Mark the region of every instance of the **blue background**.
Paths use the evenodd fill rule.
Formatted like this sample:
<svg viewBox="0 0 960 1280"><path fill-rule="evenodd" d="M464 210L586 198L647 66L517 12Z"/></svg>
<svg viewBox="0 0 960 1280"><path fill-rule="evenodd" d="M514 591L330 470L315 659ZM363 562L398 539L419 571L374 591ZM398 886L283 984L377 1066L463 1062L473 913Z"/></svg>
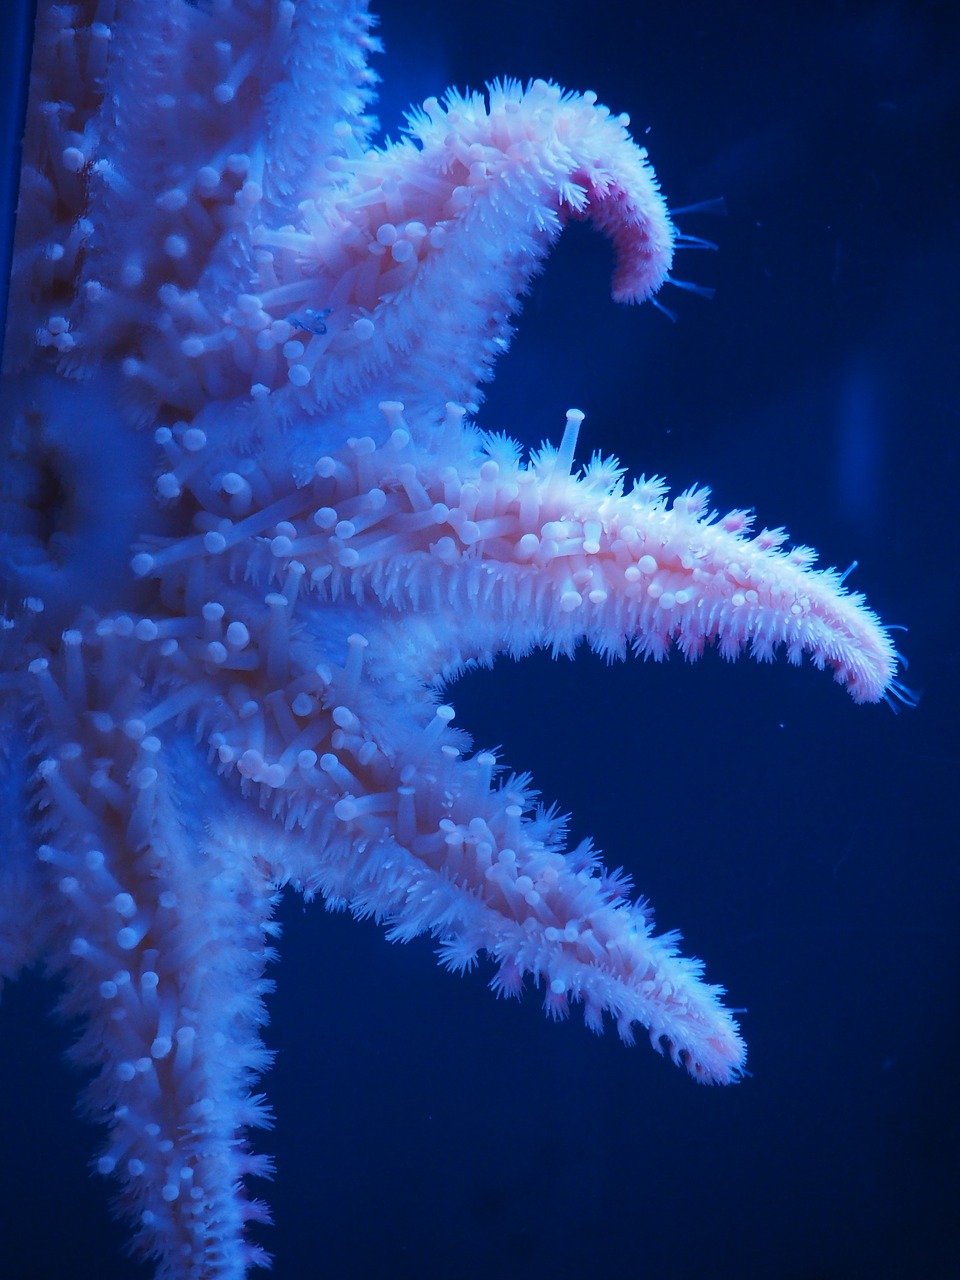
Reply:
<svg viewBox="0 0 960 1280"><path fill-rule="evenodd" d="M954 1276L958 1250L958 861L957 844L958 544L960 12L954 3L622 3L557 0L454 6L395 0L382 4L381 119L392 134L408 102L501 75L551 77L630 114L674 208L723 196L726 216L685 215L682 228L718 242L719 251L682 253L675 274L717 289L712 302L666 290L676 324L652 308L617 310L608 298L610 250L587 228L569 230L530 297L480 419L533 445L559 436L568 405L587 411L580 450L617 452L633 472L664 473L675 488L710 482L718 507L755 506L760 523L781 524L840 568L859 558L853 581L886 621L910 627L899 639L921 700L914 711L858 706L809 667L634 662L608 669L590 655L555 664L543 655L466 677L452 693L460 722L572 812L574 837L590 835L653 902L661 928L679 928L742 1015L752 1077L733 1089L702 1089L648 1050L545 1021L534 993L519 1004L494 1001L483 970L461 981L437 969L427 942L390 947L377 927L288 900L268 1042L279 1054L266 1083L278 1123L260 1144L276 1154L280 1172L267 1192L277 1224L264 1234L279 1278L385 1276L398 1280L651 1275L840 1280ZM85 1173L96 1136L71 1113L78 1080L58 1059L71 1034L45 1015L53 994L32 974L4 993L0 1221L5 1277L118 1280L147 1274L122 1255L124 1231L109 1219L107 1185Z"/></svg>

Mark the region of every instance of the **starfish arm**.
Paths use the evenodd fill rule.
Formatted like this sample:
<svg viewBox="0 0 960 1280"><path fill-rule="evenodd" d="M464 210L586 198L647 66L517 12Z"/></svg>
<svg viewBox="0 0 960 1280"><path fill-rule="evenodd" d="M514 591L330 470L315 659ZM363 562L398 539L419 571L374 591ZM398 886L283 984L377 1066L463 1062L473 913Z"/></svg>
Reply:
<svg viewBox="0 0 960 1280"><path fill-rule="evenodd" d="M560 450L544 449L525 467L501 440L471 451L458 408L448 407L447 429L434 434L432 452L415 449L398 403L382 406L393 431L380 447L372 437L355 438L336 453L317 458L309 484L269 490L270 501L234 522L222 497L223 518L211 522L206 513L192 536L140 551L132 563L137 574L164 579L168 595L177 595L211 549L225 556L229 575L267 584L295 579L327 600L374 598L399 610L428 608L443 619L442 630L457 641L446 670L420 673L424 679L453 675L466 662L506 652L519 656L540 644L570 654L582 638L607 656L623 656L627 645L660 660L674 643L692 660L711 642L729 659L746 649L758 660L770 660L781 646L792 663L808 653L817 667L827 667L857 702L897 695L896 653L889 635L857 594L847 593L836 571L811 569L814 553L804 547L783 551L784 531L765 529L749 537L749 517L737 510L718 520L708 507L708 490L689 491L667 504L663 482L640 480L625 494L615 462L595 463L581 477L570 475L580 414L571 411ZM235 486L214 463L189 481L199 493Z"/></svg>
<svg viewBox="0 0 960 1280"><path fill-rule="evenodd" d="M896 652L890 637L859 594L847 592L836 570L814 570L815 553L805 546L784 550L785 531L764 529L752 536L750 515L736 510L721 518L709 508L709 490L690 490L668 501L664 482L641 477L625 494L616 461L595 459L582 475L570 474L581 413L571 410L560 450L544 447L525 468L514 464L499 442L454 477L449 466L440 474L427 464L419 476L437 522L411 534L419 552L398 571L394 546L390 571L376 555L376 542L388 529L331 539L332 574L325 587L334 594L370 590L401 608L425 596L454 615L470 613L471 625L463 629L465 661L506 651L518 657L540 644L570 655L582 639L607 657L623 657L626 646L659 660L675 645L692 661L712 642L728 660L747 650L757 660L770 661L781 646L794 664L807 652L818 668L828 668L858 703L899 695Z"/></svg>
<svg viewBox="0 0 960 1280"><path fill-rule="evenodd" d="M566 1015L570 1001L583 1001L586 1025L602 1031L604 1011L612 1016L624 1041L632 1044L634 1023L647 1028L652 1044L704 1083L730 1083L741 1075L746 1053L734 1020L719 1000L723 989L702 982L702 965L677 954L678 935L653 936L652 914L644 902L630 903L623 893L625 877L605 870L587 843L565 854L561 821L535 808L524 781L514 777L493 786L494 756L484 752L465 762L447 738L450 709L444 706L396 756L380 726L390 723L390 708L374 707L368 720L362 692L355 697L353 719L326 768L333 819L300 840L318 844L306 882L307 891L319 890L331 905L348 905L355 915L386 921L390 939L405 941L426 931L440 940L440 957L447 967L463 972L484 952L498 965L491 985L499 995L519 995L527 974L545 988L544 1010L555 1019Z"/></svg>
<svg viewBox="0 0 960 1280"><path fill-rule="evenodd" d="M515 81L491 85L488 98L449 93L443 106L433 98L409 118L409 139L335 163L348 185L314 217L307 208L298 233L261 231L257 243L270 255L281 289L260 297L265 309L275 311L278 296L325 311L323 333L300 325L295 350L278 341L271 365L265 358L260 369L265 388L284 391L277 410L290 419L349 401L352 410L375 404L386 392L429 414L448 397L472 404L512 333L509 319L567 219L588 218L613 241L618 258L612 287L617 301L643 301L661 286L672 260L673 230L645 152L630 140L626 117L614 117L591 95L565 94L556 86L538 80L524 91Z"/></svg>
<svg viewBox="0 0 960 1280"><path fill-rule="evenodd" d="M814 553L804 546L784 551L785 531L764 529L751 537L749 515L737 510L719 519L709 508L709 490L692 490L667 503L663 482L642 478L624 494L614 461L599 462L581 478L569 473L580 414L571 412L561 450L545 449L525 468L487 456L458 471L426 464L418 474L419 493L402 466L378 477L378 492L415 498L407 511L381 521L335 524L324 557L331 570L322 586L333 595L372 593L401 609L427 599L450 619L470 617L469 627L452 627L463 639L462 660L485 659L504 651L520 656L539 644L570 655L582 638L606 656L623 656L627 643L643 655L663 659L674 642L692 660L711 642L730 660L744 651L765 662L782 646L793 664L806 652L818 668L827 667L857 702L876 701L898 692L896 652L890 637L859 594L847 593L836 570L813 570ZM282 550L295 557L306 551L294 536ZM301 556L312 580L318 576L315 554ZM407 557L390 537L396 528L409 549Z"/></svg>
<svg viewBox="0 0 960 1280"><path fill-rule="evenodd" d="M593 95L566 94L546 82L493 84L488 95L431 100L410 119L410 138L379 151L366 149L373 81L365 60L375 48L365 4L235 5L218 8L214 21L191 5L127 0L125 22L106 27L88 6L68 28L61 8L43 6L26 149L24 214L19 220L13 288L35 318L35 342L67 373L109 356L122 362L130 404L146 418L164 404L189 416L211 401L254 399L247 430L271 392L281 392L272 410L284 420L347 402L357 414L388 392L429 408L450 396L471 403L511 334L509 318L567 219L590 218L616 245L614 297L639 302L657 290L670 269L674 233L645 153ZM298 223L280 223L292 193L299 199Z"/></svg>
<svg viewBox="0 0 960 1280"><path fill-rule="evenodd" d="M121 1181L120 1206L135 1229L135 1251L159 1260L159 1278L193 1274L206 1280L238 1280L265 1256L244 1238L244 1222L267 1217L264 1208L242 1194L245 1177L269 1175L269 1162L250 1153L244 1132L269 1122L268 1112L250 1087L270 1059L259 1038L269 945L275 889L245 827L232 822L216 779L204 780L194 743L143 701L131 658L144 651L129 617L100 621L53 657L31 663L33 695L48 727L38 737L37 789L42 842L38 852L54 943L49 962L66 976L62 1012L81 1018L85 1027L72 1055L98 1072L87 1093L87 1111L110 1129L97 1169ZM82 722L93 730L78 741Z"/></svg>
<svg viewBox="0 0 960 1280"><path fill-rule="evenodd" d="M148 196L160 209L159 243L176 250L176 262L156 251L163 278L137 281L137 297L150 303L139 345L126 334L126 373L141 390L189 417L208 405L205 420L249 437L270 421L297 425L285 447L315 433L314 414L346 405L359 421L386 394L401 396L427 414L450 396L472 403L512 334L509 318L567 219L590 218L616 245L615 298L639 302L660 287L672 258L673 230L644 151L630 140L623 117L615 118L590 95L563 94L558 87L537 82L524 92L515 84L492 86L489 100L448 96L445 110L433 100L410 123L413 140L366 152L341 128L323 159L327 178L299 203L296 224L280 223L263 202L264 164L239 134L223 141L218 158L201 120L194 143L197 171L213 183L212 194L196 184L153 174L132 186L137 201ZM287 96L268 105L276 129L291 116ZM298 129L292 129L288 146L301 151ZM122 241L109 252L118 263L124 252ZM234 419L223 413L223 400L233 401ZM363 25L359 12L347 20Z"/></svg>

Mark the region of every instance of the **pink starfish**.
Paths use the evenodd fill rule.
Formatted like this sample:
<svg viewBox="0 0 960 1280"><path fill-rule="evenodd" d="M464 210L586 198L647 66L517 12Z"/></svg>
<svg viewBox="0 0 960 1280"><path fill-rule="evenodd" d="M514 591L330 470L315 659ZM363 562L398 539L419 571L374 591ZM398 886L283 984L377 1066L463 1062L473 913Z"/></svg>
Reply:
<svg viewBox="0 0 960 1280"><path fill-rule="evenodd" d="M469 423L524 291L568 218L590 218L616 245L615 299L641 302L667 281L676 237L645 155L605 107L542 82L424 104L401 143L371 149L370 21L363 3L128 3L114 24L112 4L89 2L67 9L41 3L16 251L3 422L11 484L0 539L7 611L2 705L8 847L0 868L0 975L40 959L67 976L66 1009L85 1020L77 1056L99 1069L89 1103L110 1128L99 1171L117 1176L138 1246L167 1278L240 1277L264 1256L244 1238L244 1222L266 1212L242 1192L245 1177L269 1172L243 1136L266 1115L251 1087L270 1059L258 1036L277 894L284 884L386 922L394 939L432 933L448 968L463 970L490 956L495 991L516 995L532 974L553 1017L580 1001L592 1030L609 1014L628 1043L636 1023L700 1082L732 1082L743 1072L744 1047L733 1019L672 935L655 936L647 904L629 902L623 873L604 871L588 844L565 852L562 822L487 753L472 755L440 691L468 665L542 646L570 655L582 640L605 656L666 655L674 642L691 659L715 641L724 657L808 654L862 702L897 694L894 648L875 617L803 548L785 552L783 531L751 532L743 511L717 519L703 489L668 500L659 479L626 484L614 459L575 465L579 412L570 410L560 444L523 461L513 443Z"/></svg>

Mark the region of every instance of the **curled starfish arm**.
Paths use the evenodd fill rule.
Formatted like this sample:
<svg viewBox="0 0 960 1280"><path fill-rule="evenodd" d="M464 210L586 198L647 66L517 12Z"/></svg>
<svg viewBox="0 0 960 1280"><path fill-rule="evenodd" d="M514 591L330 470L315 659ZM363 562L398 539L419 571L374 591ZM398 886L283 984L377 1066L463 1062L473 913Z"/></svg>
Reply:
<svg viewBox="0 0 960 1280"><path fill-rule="evenodd" d="M253 431L277 414L286 427L284 447L298 456L311 446L318 414L347 405L355 421L373 412L383 397L401 397L428 431L436 425L436 409L449 397L472 405L513 333L509 319L567 220L589 219L612 240L617 254L613 294L620 301L641 301L661 287L672 260L674 232L645 153L629 138L625 117L614 117L590 95L567 94L539 80L525 90L513 82L491 86L488 99L449 94L443 107L434 99L410 120L410 137L379 150L364 150L341 131L339 152L326 158L327 181L299 203L297 223L278 225L265 207L251 223L244 279L231 264L238 258L235 240L226 241L224 264L216 254L203 274L204 298L217 297L216 309L168 289L159 296L168 313L148 342L153 379L177 408L198 411L209 397L236 401L232 431Z"/></svg>
<svg viewBox="0 0 960 1280"><path fill-rule="evenodd" d="M262 229L256 243L270 255L282 287L260 297L265 309L275 311L279 296L326 310L321 334L301 324L293 352L277 350L273 365L262 363L267 388L285 388L286 414L311 413L361 393L371 408L383 395L400 396L413 410L430 412L447 397L471 404L512 333L509 319L567 219L588 218L612 240L617 254L613 295L620 301L643 301L661 286L673 256L673 229L644 152L629 137L626 117L615 117L591 95L565 94L559 87L537 80L525 90L515 82L492 84L488 96L448 94L443 105L433 98L409 120L408 138L387 147L333 162L345 185L296 234Z"/></svg>
<svg viewBox="0 0 960 1280"><path fill-rule="evenodd" d="M488 96L448 94L410 117L408 138L379 150L369 148L373 77L366 58L378 48L365 2L219 6L213 37L209 16L194 6L129 0L126 22L110 28L88 6L67 26L66 9L43 7L25 152L24 198L13 281L16 300L35 321L23 331L68 374L108 357L121 361L130 408L146 420L163 407L189 417L212 402L247 404L241 429L257 426L267 399L287 424L348 401L355 414L389 393L429 409L450 397L472 404L512 332L509 318L567 219L589 218L616 246L615 298L639 302L657 290L669 272L675 235L645 153L593 94L568 94L542 81L491 85Z"/></svg>

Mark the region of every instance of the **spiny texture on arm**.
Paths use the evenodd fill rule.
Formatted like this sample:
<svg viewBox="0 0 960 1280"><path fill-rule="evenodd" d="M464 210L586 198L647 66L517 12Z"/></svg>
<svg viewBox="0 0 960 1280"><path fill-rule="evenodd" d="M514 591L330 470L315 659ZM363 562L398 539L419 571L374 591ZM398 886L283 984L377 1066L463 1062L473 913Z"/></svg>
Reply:
<svg viewBox="0 0 960 1280"><path fill-rule="evenodd" d="M333 179L326 162L366 146L375 123L369 112L376 76L367 66L367 55L379 49L365 0L213 0L199 7L185 0L83 0L70 6L39 5L14 267L8 370L30 363L34 337L66 373L88 370L103 358L126 358L132 393L138 389L144 412L155 411L163 398L149 361L169 339L168 364L183 363L183 333L210 325L211 305L220 330L260 269L251 248L252 229L308 196L314 200ZM212 377L193 389L204 396L220 394Z"/></svg>
<svg viewBox="0 0 960 1280"><path fill-rule="evenodd" d="M519 996L529 975L543 992L544 1012L559 1020L580 1002L588 1028L600 1033L607 1013L626 1044L632 1044L635 1025L645 1028L657 1052L666 1052L700 1083L730 1083L740 1076L746 1051L732 1016L721 1005L722 988L702 982L703 965L678 954L679 935L654 936L653 915L644 901L629 901L630 878L606 869L588 843L566 850L563 821L536 805L527 780L510 775L498 781L494 755L484 752L462 760L461 739L450 732L451 707L424 708L419 732L397 736L378 701L375 683L355 689L350 708L335 707L330 749L319 758L323 786L331 792L332 816L323 829L322 853L312 859L306 888L319 890L331 905L343 904L360 916L371 915L389 924L388 938L403 941L427 932L439 940L441 961L456 972L472 968L485 953L497 966L490 985L498 995ZM404 643L403 624L351 638L348 652L362 649L374 668L383 663L390 646ZM255 762L246 784L276 806L284 802L270 787L267 759ZM331 700L339 694L337 671L330 685ZM285 785L295 794L299 779L289 778Z"/></svg>
<svg viewBox="0 0 960 1280"><path fill-rule="evenodd" d="M145 646L132 618L123 616L66 631L58 655L32 661L24 691L37 723L35 796L40 840L34 865L43 879L49 966L65 976L61 1011L84 1020L83 1034L70 1052L78 1063L98 1071L85 1096L89 1115L110 1128L95 1167L120 1181L119 1206L134 1229L133 1250L158 1261L157 1280L192 1276L242 1280L249 1267L268 1263L265 1253L243 1237L247 1220L268 1221L266 1208L243 1192L244 1178L270 1176L270 1161L249 1151L246 1131L269 1124L269 1111L251 1086L271 1060L259 1037L269 983L262 975L277 928L269 922L276 903L276 882L258 848L257 822L231 823L231 803L212 777L200 785L203 763L190 734L178 733L173 718L157 712L131 658Z"/></svg>
<svg viewBox="0 0 960 1280"><path fill-rule="evenodd" d="M483 439L463 426L463 410L451 404L429 450L415 446L399 403L381 406L391 432L381 446L371 437L355 437L341 450L315 458L311 480L298 489L265 462L241 475L196 439L188 457L168 441L173 467L158 479L161 493L179 494L180 476L201 506L190 535L178 540L151 540L133 559L134 573L163 580L168 597L185 590L193 566L211 555L222 558L229 577L255 582L267 591L295 576L299 590L325 600L374 598L398 611L428 609L459 642L447 673L427 672L427 679L453 673L464 662L505 652L518 656L541 644L570 655L582 638L601 654L621 658L628 647L661 660L675 643L690 660L714 643L726 659L747 651L758 660L771 660L781 646L794 664L806 652L819 668L828 668L857 702L877 701L895 691L896 654L889 635L858 594L847 592L837 571L812 569L815 553L806 547L783 550L785 531L763 529L751 537L748 513L736 510L721 518L710 510L708 490L691 490L668 502L664 482L642 478L626 491L617 461L596 459L580 474L571 473L581 414L571 410L559 450L546 447L525 466L508 440ZM456 625L460 616L472 617L470 629Z"/></svg>
<svg viewBox="0 0 960 1280"><path fill-rule="evenodd" d="M106 356L119 360L129 383L127 399L146 418L163 409L188 417L227 401L251 406L239 429L253 430L266 413L286 423L342 404L368 412L387 393L428 412L448 397L472 405L512 332L509 318L567 219L590 218L618 251L613 294L621 301L642 301L660 286L672 260L673 230L644 152L593 94L568 94L543 82L494 84L488 95L430 100L410 120L409 137L379 149L369 148L371 83L362 55L375 46L364 4L215 5L200 17L181 0L165 5L125 0L130 19L114 33L100 21L66 27L65 11L45 9L26 148L25 195L14 284L19 306L33 316L37 340L65 373L80 372ZM29 362L23 342L24 325L15 359Z"/></svg>

